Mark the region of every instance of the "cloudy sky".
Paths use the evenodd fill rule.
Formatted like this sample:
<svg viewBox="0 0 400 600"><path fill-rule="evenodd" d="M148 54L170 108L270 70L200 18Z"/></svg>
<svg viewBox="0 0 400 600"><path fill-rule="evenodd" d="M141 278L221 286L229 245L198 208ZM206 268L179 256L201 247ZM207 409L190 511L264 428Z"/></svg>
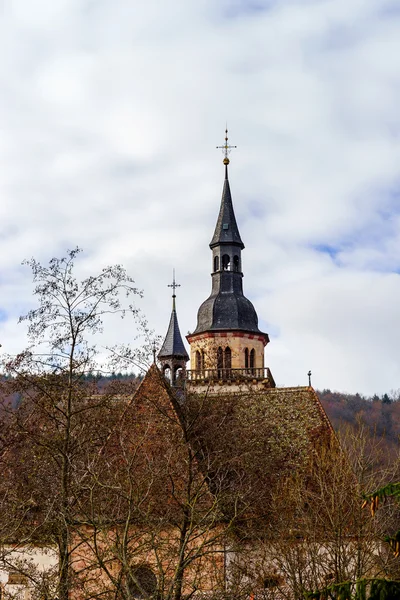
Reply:
<svg viewBox="0 0 400 600"><path fill-rule="evenodd" d="M230 181L239 228L246 247L243 258L245 292L257 308L261 329L271 334L265 357L279 385L306 385L308 369L312 370L314 387L373 394L400 388L400 3L393 0L0 0L0 195L1 199L0 340L6 352L15 352L25 346L25 331L16 318L33 306L31 274L21 261L32 256L44 262L79 244L85 251L80 261L81 273L93 273L106 264L121 262L145 292L140 305L154 329L164 335L169 320L172 267L181 286L178 293L178 312L182 334L195 330L197 308L210 292L211 253L208 247L218 213L223 181L222 155L214 146L223 143L226 120L231 142L239 147L231 154ZM105 343L134 339L134 325L126 321L103 334Z"/></svg>

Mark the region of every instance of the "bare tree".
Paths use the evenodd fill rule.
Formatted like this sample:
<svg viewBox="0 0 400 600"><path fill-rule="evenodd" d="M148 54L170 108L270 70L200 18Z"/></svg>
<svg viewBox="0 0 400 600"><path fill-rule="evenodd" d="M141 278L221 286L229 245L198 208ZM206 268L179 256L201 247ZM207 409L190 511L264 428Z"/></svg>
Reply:
<svg viewBox="0 0 400 600"><path fill-rule="evenodd" d="M380 542L385 524L383 520L372 521L361 507L363 495L377 481L387 480L390 475L387 469L380 470L380 439L372 439L364 428L360 426L359 430L348 429L341 437L341 444L334 440L331 445L316 446L311 456L308 468L284 480L281 487L275 490L273 502L274 509L273 527L264 532L264 537L259 537L258 550L258 567L262 562L265 569L275 574L274 590L269 592L271 599L273 591L281 598L302 598L313 590L320 590L350 581L356 582L366 577L385 577L390 571L392 560ZM396 473L397 465L392 465L392 472Z"/></svg>
<svg viewBox="0 0 400 600"><path fill-rule="evenodd" d="M124 317L127 313L138 317L138 312L131 302L132 297L140 295L131 278L120 265L106 267L97 275L78 281L74 274L74 264L80 250L69 251L65 258L53 258L47 267L33 259L27 262L32 269L38 306L19 320L28 322L29 348L15 357L6 357L3 362L4 371L2 417L7 426L6 435L8 442L4 444L0 456L3 476L0 485L0 495L7 504L7 522L2 529L3 549L16 542L22 547L40 542L57 547L59 560L54 592L60 600L66 600L73 585L71 559L74 550L71 528L76 519L82 488L87 476L88 447L93 451L103 446L118 415L115 399L115 392L99 394L95 379L91 374L99 369L99 352L93 340L103 331L104 316L117 315ZM18 407L10 405L10 398L18 401Z"/></svg>

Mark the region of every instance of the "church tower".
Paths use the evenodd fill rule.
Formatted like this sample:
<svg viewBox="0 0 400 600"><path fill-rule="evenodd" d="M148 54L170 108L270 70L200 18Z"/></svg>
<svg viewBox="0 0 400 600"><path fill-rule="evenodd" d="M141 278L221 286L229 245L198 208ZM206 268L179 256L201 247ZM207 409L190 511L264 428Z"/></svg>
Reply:
<svg viewBox="0 0 400 600"><path fill-rule="evenodd" d="M203 302L198 311L196 330L186 337L190 345L191 361L188 379L193 381L206 380L232 381L240 379L262 381L267 385L274 386L272 375L264 364L264 349L269 341L268 334L261 332L258 327L258 318L254 306L243 294L242 251L244 247L235 218L228 176L229 152L232 147L228 145L227 131L223 148L224 152L225 177L219 214L210 246L212 253L212 294Z"/></svg>
<svg viewBox="0 0 400 600"><path fill-rule="evenodd" d="M180 333L177 316L176 307L176 296L175 289L181 285L176 284L174 271L172 284L167 287L173 288L172 303L172 310L169 324L166 336L157 357L160 363L163 374L169 379L172 386L179 385L184 379L186 372L186 364L189 359Z"/></svg>

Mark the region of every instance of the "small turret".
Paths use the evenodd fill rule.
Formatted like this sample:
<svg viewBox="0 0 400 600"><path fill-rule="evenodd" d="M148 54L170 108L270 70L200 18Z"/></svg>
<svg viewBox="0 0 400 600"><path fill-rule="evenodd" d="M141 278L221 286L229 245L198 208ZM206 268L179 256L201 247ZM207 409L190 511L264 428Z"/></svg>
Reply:
<svg viewBox="0 0 400 600"><path fill-rule="evenodd" d="M171 385L176 386L184 376L186 369L186 364L189 358L182 339L179 328L176 310L176 296L175 291L180 285L175 283L175 270L173 276L173 283L168 286L173 288L173 293L172 297L173 301L172 307L172 311L168 328L167 333L160 351L158 357L164 375L170 379Z"/></svg>

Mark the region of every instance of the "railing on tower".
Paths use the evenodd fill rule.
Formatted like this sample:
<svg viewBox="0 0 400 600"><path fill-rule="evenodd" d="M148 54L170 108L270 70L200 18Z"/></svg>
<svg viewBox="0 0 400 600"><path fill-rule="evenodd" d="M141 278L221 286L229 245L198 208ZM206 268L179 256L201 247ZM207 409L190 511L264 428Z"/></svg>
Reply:
<svg viewBox="0 0 400 600"><path fill-rule="evenodd" d="M227 369L223 368L211 369L187 370L185 375L186 381L194 381L198 382L203 381L235 381L264 380L269 379L272 383L273 379L269 368L256 368L235 369Z"/></svg>

